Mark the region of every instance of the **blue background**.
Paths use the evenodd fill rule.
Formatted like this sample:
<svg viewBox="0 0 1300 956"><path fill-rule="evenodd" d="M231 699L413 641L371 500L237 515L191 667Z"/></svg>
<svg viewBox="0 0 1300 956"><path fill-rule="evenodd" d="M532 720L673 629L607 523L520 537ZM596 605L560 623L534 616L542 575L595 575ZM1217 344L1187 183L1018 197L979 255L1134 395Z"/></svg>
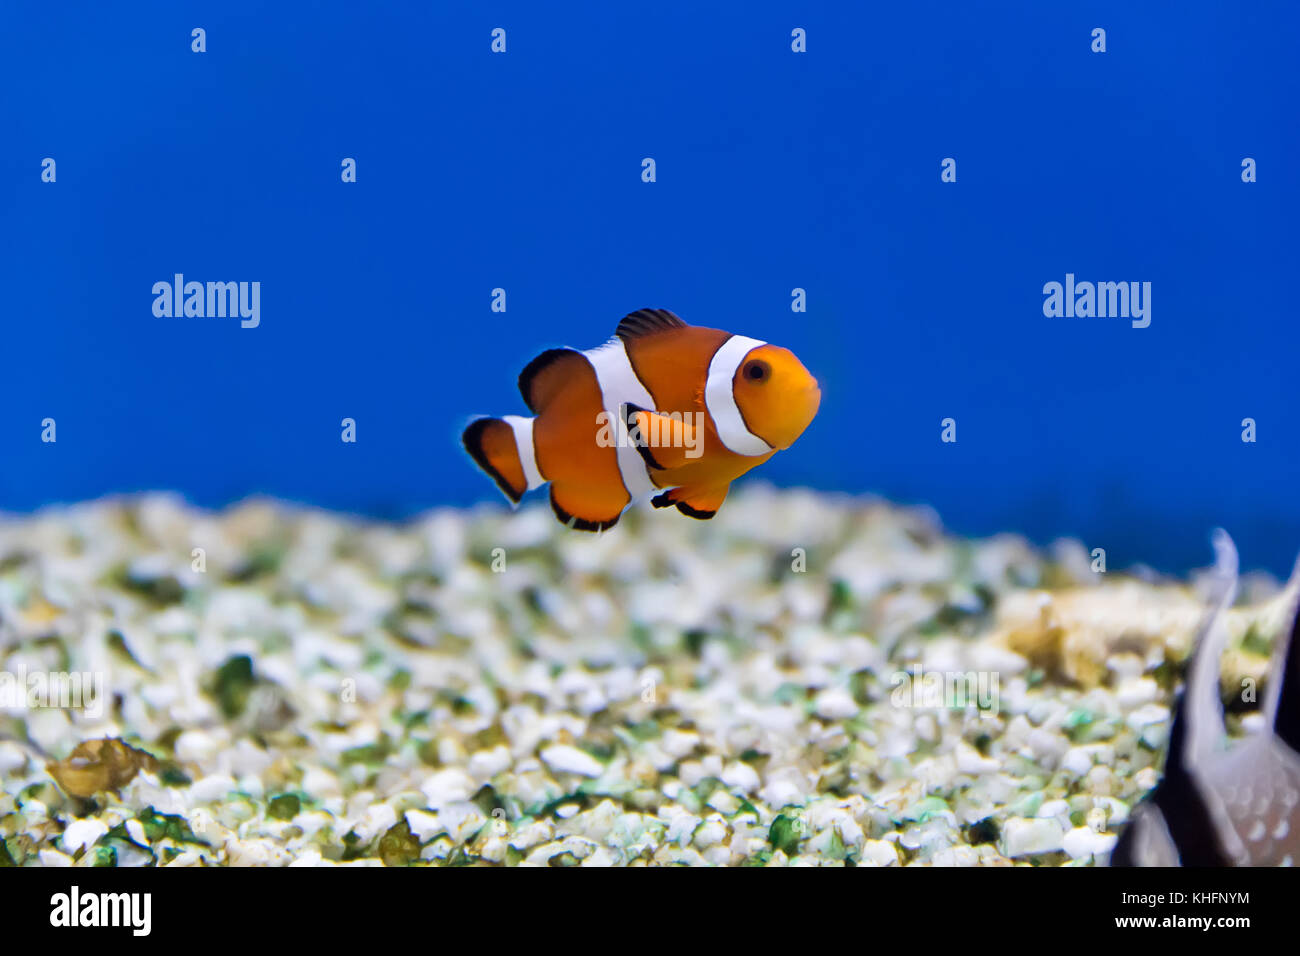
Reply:
<svg viewBox="0 0 1300 956"><path fill-rule="evenodd" d="M294 9L226 0L205 4L7 5L0 40L5 324L0 382L0 511L129 491L172 488L210 507L256 492L386 517L499 496L459 448L459 430L473 413L522 413L515 375L544 347L599 345L624 313L646 305L790 347L824 384L822 413L798 444L754 474L767 481L931 503L958 533L1026 532L1040 542L1065 533L1106 549L1113 568L1139 560L1171 571L1209 562L1208 529L1221 523L1235 535L1245 564L1286 572L1300 543L1295 390L1298 36L1295 3L894 4L583 4L317 3ZM179 272L189 279L262 282L262 326L246 331L232 319L154 318L152 284ZM1042 285L1070 272L1081 280L1152 281L1152 326L1139 331L1120 319L1044 318ZM958 420L958 444L939 442L941 418ZM940 183L940 159L958 159L958 183ZM340 182L341 158L357 158L358 183ZM508 53L490 53L490 30L508 30ZM344 416L358 420L358 444L339 441ZM1259 183L1242 184L1240 161L1258 160ZM58 420L58 444L40 443L44 417ZM807 314L790 312L792 288L808 290ZM207 29L207 53L190 52L192 27ZM808 53L790 52L793 27L807 29ZM43 157L57 159L57 184L40 182ZM506 288L508 312L490 312L491 289ZM1245 416L1258 421L1258 443L1239 440ZM1108 52L1090 52L1095 26L1108 30ZM657 160L658 182L640 181L645 156Z"/></svg>

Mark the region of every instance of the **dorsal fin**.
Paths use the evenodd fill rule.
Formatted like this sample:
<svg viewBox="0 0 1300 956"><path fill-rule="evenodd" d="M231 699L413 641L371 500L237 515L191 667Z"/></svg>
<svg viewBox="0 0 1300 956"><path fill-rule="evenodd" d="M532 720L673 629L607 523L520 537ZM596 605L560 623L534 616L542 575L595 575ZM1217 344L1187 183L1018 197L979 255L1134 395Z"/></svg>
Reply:
<svg viewBox="0 0 1300 956"><path fill-rule="evenodd" d="M545 351L529 362L520 374L518 382L521 394L530 411L538 415L572 376L581 373L582 366L590 367L582 353L569 348L558 348Z"/></svg>
<svg viewBox="0 0 1300 956"><path fill-rule="evenodd" d="M620 321L616 330L616 336L626 342L630 339L667 330L686 327L687 323L671 311L662 309L646 309L635 310Z"/></svg>

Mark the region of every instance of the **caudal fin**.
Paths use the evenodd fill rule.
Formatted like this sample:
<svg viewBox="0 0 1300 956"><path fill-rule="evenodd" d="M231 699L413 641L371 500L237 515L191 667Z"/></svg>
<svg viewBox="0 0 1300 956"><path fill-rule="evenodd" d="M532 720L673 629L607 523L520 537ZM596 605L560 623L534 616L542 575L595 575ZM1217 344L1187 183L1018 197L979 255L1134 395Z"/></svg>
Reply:
<svg viewBox="0 0 1300 956"><path fill-rule="evenodd" d="M463 433L463 444L473 459L496 483L512 504L517 504L527 490L540 486L545 480L538 471L532 436L533 419L516 416L507 416L503 418L480 418L470 423Z"/></svg>

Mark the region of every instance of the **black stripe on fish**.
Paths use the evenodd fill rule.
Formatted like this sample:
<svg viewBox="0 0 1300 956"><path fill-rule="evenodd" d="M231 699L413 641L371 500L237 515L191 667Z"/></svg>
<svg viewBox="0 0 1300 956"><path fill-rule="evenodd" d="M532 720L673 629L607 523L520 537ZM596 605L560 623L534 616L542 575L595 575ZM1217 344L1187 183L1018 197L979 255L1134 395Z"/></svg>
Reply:
<svg viewBox="0 0 1300 956"><path fill-rule="evenodd" d="M649 468L657 470L663 470L663 466L656 461L651 451L646 436L642 435L635 419L636 413L647 411L631 403L624 403L621 408L621 413L625 424L629 430L629 439Z"/></svg>

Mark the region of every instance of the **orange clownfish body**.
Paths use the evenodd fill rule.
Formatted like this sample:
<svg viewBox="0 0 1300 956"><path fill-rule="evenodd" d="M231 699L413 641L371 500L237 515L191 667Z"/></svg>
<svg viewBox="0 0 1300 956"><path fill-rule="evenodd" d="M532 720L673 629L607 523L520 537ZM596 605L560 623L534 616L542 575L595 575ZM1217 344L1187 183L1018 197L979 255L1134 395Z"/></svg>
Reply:
<svg viewBox="0 0 1300 956"><path fill-rule="evenodd" d="M672 506L693 518L711 519L725 499L732 481L792 444L811 422L821 402L819 385L794 355L784 348L714 329L692 327L668 310L642 309L622 319L611 342L592 350L552 349L528 363L519 378L520 391L534 417L479 418L467 427L462 438L468 452L514 504L529 490L550 482L552 507L560 521L579 530L598 531L614 526L629 503L657 490L652 502L656 508Z"/></svg>

